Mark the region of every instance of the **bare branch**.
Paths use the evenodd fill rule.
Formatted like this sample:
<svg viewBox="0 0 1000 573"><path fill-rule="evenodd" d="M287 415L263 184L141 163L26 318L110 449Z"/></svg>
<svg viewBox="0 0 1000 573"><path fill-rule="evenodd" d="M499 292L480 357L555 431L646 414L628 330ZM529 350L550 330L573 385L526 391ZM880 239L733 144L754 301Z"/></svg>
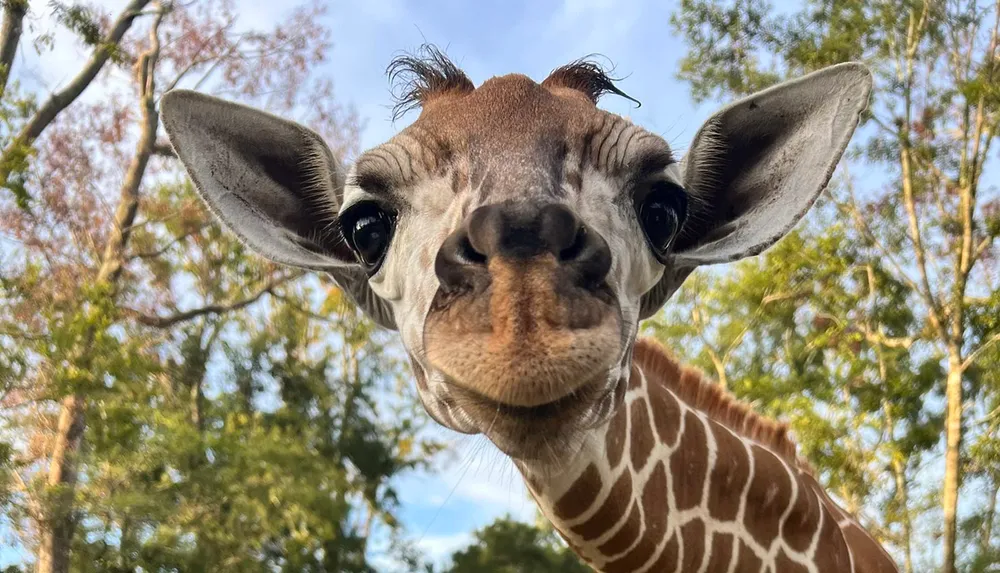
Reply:
<svg viewBox="0 0 1000 573"><path fill-rule="evenodd" d="M146 315L132 309L121 309L128 314L134 316L139 323L156 328L169 328L181 323L203 316L223 314L242 309L256 302L266 294L272 294L274 289L282 284L301 276L297 273L269 281L265 286L249 297L223 304L212 304L167 316Z"/></svg>
<svg viewBox="0 0 1000 573"><path fill-rule="evenodd" d="M44 513L41 506L31 493L26 483L18 471L9 472L13 475L15 482L15 488L23 494L24 494L27 505L27 510L31 518L39 522L44 519Z"/></svg>
<svg viewBox="0 0 1000 573"><path fill-rule="evenodd" d="M926 249L922 238L913 190L913 176L910 162L911 156L911 149L908 142L904 140L901 155L903 199L904 208L907 214L909 235L914 251L916 266L920 275L921 287L918 291L924 293L924 297L929 307L929 316L946 341L952 339L943 325L943 314L938 302L930 285L929 274L927 270Z"/></svg>
<svg viewBox="0 0 1000 573"><path fill-rule="evenodd" d="M973 262L978 261L985 252L992 244L995 239L994 237L989 237L989 236L982 239L982 241L978 244L974 250L973 258Z"/></svg>
<svg viewBox="0 0 1000 573"><path fill-rule="evenodd" d="M978 357L982 355L987 350L1000 341L1000 332L996 332L991 337L986 340L977 348L968 355L961 365L961 370L964 371L972 365Z"/></svg>
<svg viewBox="0 0 1000 573"><path fill-rule="evenodd" d="M913 156L914 161L919 164L920 167L927 170L941 182L948 186L957 187L958 185L957 181L947 175L932 161L925 160L918 154Z"/></svg>
<svg viewBox="0 0 1000 573"><path fill-rule="evenodd" d="M848 187L850 199L849 203L836 202L836 206L842 211L847 213L853 220L857 229L872 243L892 266L901 280L926 301L926 296L911 277L904 270L891 251L883 245L860 212L852 186L849 182Z"/></svg>
<svg viewBox="0 0 1000 573"><path fill-rule="evenodd" d="M201 78L196 83L193 88L197 90L210 78L217 68L221 65L223 61L231 57L237 51L239 46L242 41L242 37L232 44L234 45L225 54L215 60L209 68L203 73ZM179 80L180 76L176 79Z"/></svg>
<svg viewBox="0 0 1000 573"><path fill-rule="evenodd" d="M136 73L142 107L142 129L134 156L126 172L120 192L120 198L114 216L114 226L105 248L97 278L98 284L107 281L114 283L121 272L123 263L123 255L131 234L139 203L139 190L150 158L154 150L159 119L156 108L155 89L155 67L160 54L159 27L166 9L160 9L155 17L149 33L149 48L140 55L136 64Z"/></svg>
<svg viewBox="0 0 1000 573"><path fill-rule="evenodd" d="M168 92L175 88L183 78L195 68L214 59L215 63L210 70L214 68L221 61L231 56L236 50L242 38L239 38L229 50L223 55L213 58L201 58L200 55L209 44L208 40L202 43L191 60L185 68L178 72L174 79L168 83L164 92ZM229 21L218 29L220 33L231 29L236 20L235 17L229 19Z"/></svg>
<svg viewBox="0 0 1000 573"><path fill-rule="evenodd" d="M859 322L846 323L837 316L827 313L817 313L817 316L830 320L845 332L861 334L871 344L888 348L908 349L916 342L918 338L914 336L906 337L893 337L885 335L881 330L874 331Z"/></svg>
<svg viewBox="0 0 1000 573"><path fill-rule="evenodd" d="M200 232L211 225L210 221L202 224L175 237L160 248L154 251L133 253L129 258L130 260L139 259L145 259L156 258L163 255L171 248L187 239L187 238Z"/></svg>
<svg viewBox="0 0 1000 573"><path fill-rule="evenodd" d="M154 144L152 151L153 154L158 156L165 157L177 157L172 147L168 142L163 141L159 141Z"/></svg>

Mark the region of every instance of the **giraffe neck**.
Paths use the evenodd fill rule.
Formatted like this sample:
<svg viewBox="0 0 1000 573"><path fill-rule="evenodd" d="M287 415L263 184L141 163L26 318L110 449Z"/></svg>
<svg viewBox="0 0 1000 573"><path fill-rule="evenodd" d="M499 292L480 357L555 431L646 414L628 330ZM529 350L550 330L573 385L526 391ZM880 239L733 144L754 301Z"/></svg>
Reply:
<svg viewBox="0 0 1000 573"><path fill-rule="evenodd" d="M656 343L638 341L625 401L609 422L588 432L582 449L555 474L547 468L518 464L529 490L543 512L578 555L596 569L608 573L660 572L665 571L740 572L745 571L890 573L898 570L880 545L826 495L807 467L796 460L792 442L785 435L785 428L759 417L690 370L682 370Z"/></svg>

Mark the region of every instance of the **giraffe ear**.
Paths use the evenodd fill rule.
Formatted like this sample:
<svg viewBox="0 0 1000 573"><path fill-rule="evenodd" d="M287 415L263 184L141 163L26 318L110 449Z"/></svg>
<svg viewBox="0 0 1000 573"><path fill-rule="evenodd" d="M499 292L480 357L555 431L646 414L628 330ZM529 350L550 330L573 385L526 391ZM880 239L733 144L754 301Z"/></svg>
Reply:
<svg viewBox="0 0 1000 573"><path fill-rule="evenodd" d="M697 266L729 262L758 254L775 244L800 221L827 185L869 101L872 84L871 72L861 63L842 63L769 88L728 106L713 115L698 132L681 166L685 188L689 195L688 220L677 241L671 261L659 283L641 298L640 319L652 316L668 300Z"/></svg>
<svg viewBox="0 0 1000 573"><path fill-rule="evenodd" d="M272 261L291 266L320 270L355 264L354 258L335 227L328 224L337 211L343 176L329 149L318 135L302 126L254 109L187 90L173 90L162 97L161 117L169 139L199 193L213 213L232 231L256 251Z"/></svg>
<svg viewBox="0 0 1000 573"><path fill-rule="evenodd" d="M787 234L807 212L827 185L868 104L872 85L871 73L863 64L851 62L829 67L798 79L782 83L757 93L724 108L711 117L697 133L682 166L684 185L689 194L689 217L675 248L676 264L689 267L728 262L759 254Z"/></svg>
<svg viewBox="0 0 1000 573"><path fill-rule="evenodd" d="M161 117L170 142L209 209L233 232L255 251L274 262L291 266L329 272L350 297L381 325L393 328L392 311L370 291L366 275L343 238L336 220L344 181L344 171L320 136L305 127L258 110L187 90L173 90L161 98Z"/></svg>

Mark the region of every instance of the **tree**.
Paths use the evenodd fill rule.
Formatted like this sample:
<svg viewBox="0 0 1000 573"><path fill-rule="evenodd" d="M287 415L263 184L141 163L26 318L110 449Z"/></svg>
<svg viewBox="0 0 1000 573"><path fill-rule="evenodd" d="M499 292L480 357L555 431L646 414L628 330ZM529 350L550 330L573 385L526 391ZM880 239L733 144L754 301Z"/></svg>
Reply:
<svg viewBox="0 0 1000 573"><path fill-rule="evenodd" d="M437 447L416 437L425 418L401 377L399 353L347 304L333 285L264 262L219 228L202 207L168 145L158 137L159 96L176 86L198 87L296 117L325 136L338 155L353 153L359 127L355 114L337 105L330 80L316 70L331 46L320 3L304 4L269 31L241 29L234 1L175 2L131 2L116 18L80 5L50 4L58 23L75 31L94 51L81 73L36 108L33 93L22 93L15 69L3 95L2 173L23 191L0 198L0 387L4 424L0 432L0 505L35 557L35 571L368 571L366 541L374 527L397 528L392 476L427 462ZM99 104L79 100L84 89L101 89L106 95Z"/></svg>
<svg viewBox="0 0 1000 573"><path fill-rule="evenodd" d="M945 403L932 413L945 419L938 451L944 457L940 493L941 529L927 534L942 537L941 569L947 573L994 551L996 475L984 469L995 463L997 389L995 375L985 367L996 359L1000 334L996 321L981 318L1000 314L996 268L1000 215L997 189L987 174L993 168L988 156L1000 124L1000 62L998 58L1000 11L996 3L911 1L903 2L813 0L790 14L777 12L762 0L684 0L672 21L691 47L682 62L680 77L690 83L695 99L744 95L782 78L847 60L863 59L876 74L875 101L849 161L873 167L852 178L847 172L831 195L831 208L844 223L840 244L854 246L851 263L839 271L842 281L858 281L860 286L847 285L842 293L828 293L824 282L797 299L799 304L822 308L824 301L854 291L838 313L820 318L833 332L856 337L868 370L883 366L883 382L874 388L897 400L892 384L916 384L900 390L926 393L927 403ZM959 495L973 495L979 488L986 492L984 513L968 517L966 532L975 542L960 541ZM803 342L803 347L791 353L786 364L824 355ZM897 431L895 411L883 411L874 422ZM935 361L940 373L935 384L926 388L914 378L930 374ZM919 503L899 488L893 503ZM912 313L913 319L900 323L885 312ZM910 474L917 482L925 481L930 469ZM905 461L885 459L882 463L899 466ZM962 547L972 547L961 560L958 553ZM860 367L852 360L844 368Z"/></svg>
<svg viewBox="0 0 1000 573"><path fill-rule="evenodd" d="M486 571L501 573L585 573L590 571L557 536L551 529L544 529L503 517L475 532L474 543L452 555L452 564L447 573L466 573Z"/></svg>

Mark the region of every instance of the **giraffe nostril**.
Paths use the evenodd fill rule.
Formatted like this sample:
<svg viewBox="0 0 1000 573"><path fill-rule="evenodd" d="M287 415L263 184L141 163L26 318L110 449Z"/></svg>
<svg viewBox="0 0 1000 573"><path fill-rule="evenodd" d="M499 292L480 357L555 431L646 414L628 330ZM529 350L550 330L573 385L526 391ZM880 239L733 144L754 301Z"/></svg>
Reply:
<svg viewBox="0 0 1000 573"><path fill-rule="evenodd" d="M610 271L612 260L609 246L605 240L585 226L581 225L572 244L560 253L560 261L563 266L575 273L581 285L588 286L600 285Z"/></svg>
<svg viewBox="0 0 1000 573"><path fill-rule="evenodd" d="M580 220L570 208L560 204L539 205L532 203L502 203L478 207L469 215L460 228L447 237L440 247L435 263L435 271L442 285L447 291L458 292L474 285L487 285L490 281L488 263L495 258L522 265L536 258L551 255L558 261L558 276L586 289L601 288L611 265L611 254L607 243L599 234Z"/></svg>
<svg viewBox="0 0 1000 573"><path fill-rule="evenodd" d="M463 228L446 238L439 250L434 262L434 269L442 287L446 292L457 293L467 290L488 281L486 266L490 256L479 249L467 230Z"/></svg>
<svg viewBox="0 0 1000 573"><path fill-rule="evenodd" d="M564 262L576 260L584 250L588 241L588 233L586 227L580 226L575 236L572 244L566 248L559 252L559 261Z"/></svg>
<svg viewBox="0 0 1000 573"><path fill-rule="evenodd" d="M467 235L465 235L457 242L456 249L456 253L459 258L464 260L470 264L485 265L488 260L487 256L476 249Z"/></svg>

